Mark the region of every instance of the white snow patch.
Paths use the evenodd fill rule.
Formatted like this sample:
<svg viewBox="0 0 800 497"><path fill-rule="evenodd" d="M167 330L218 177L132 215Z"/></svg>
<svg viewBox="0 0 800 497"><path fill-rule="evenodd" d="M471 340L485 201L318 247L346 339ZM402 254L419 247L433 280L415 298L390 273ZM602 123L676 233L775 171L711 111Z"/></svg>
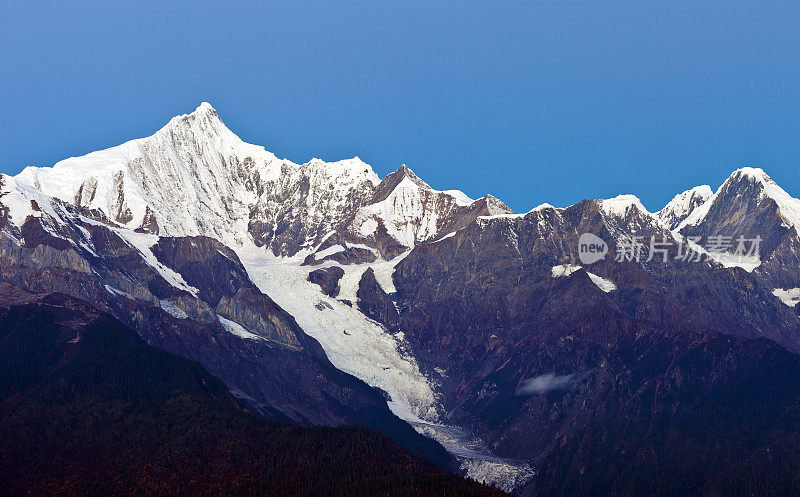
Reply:
<svg viewBox="0 0 800 497"><path fill-rule="evenodd" d="M602 210L605 214L615 217L624 217L632 209L637 209L644 214L650 214L636 195L627 194L608 199L600 200L599 203Z"/></svg>
<svg viewBox="0 0 800 497"><path fill-rule="evenodd" d="M705 251L708 258L722 265L727 268L735 267L739 267L748 272L751 272L762 264L759 256L747 256L724 252L711 252Z"/></svg>
<svg viewBox="0 0 800 497"><path fill-rule="evenodd" d="M792 307L796 307L799 302L800 304L800 288L796 288L786 289L778 288L773 291L773 295L779 298L782 302L788 306Z"/></svg>
<svg viewBox="0 0 800 497"><path fill-rule="evenodd" d="M456 232L451 232L431 242L432 243L437 243L449 238L455 236Z"/></svg>
<svg viewBox="0 0 800 497"><path fill-rule="evenodd" d="M36 217L41 217L41 213L34 210L31 201L35 201L41 211L55 219L60 221L61 217L52 204L51 198L43 194L36 188L16 180L16 178L6 175L1 175L3 185L0 191L0 196L2 199L2 204L9 209L8 217L12 224L18 227L22 226L29 216ZM46 230L48 226L44 226Z"/></svg>
<svg viewBox="0 0 800 497"><path fill-rule="evenodd" d="M569 264L564 264L551 267L551 275L555 278L560 277L564 277L568 276L576 271L581 269L583 267L579 265Z"/></svg>
<svg viewBox="0 0 800 497"><path fill-rule="evenodd" d="M525 217L530 214L552 209L558 213L564 209L557 208L548 203L543 203L524 213L500 213L487 216L479 216L478 219L484 221L488 221L498 219L520 219Z"/></svg>
<svg viewBox="0 0 800 497"><path fill-rule="evenodd" d="M684 237L676 230L672 233L678 238L683 238L683 240L691 250L706 256L706 263L713 261L727 268L738 267L745 269L747 272L751 272L755 269L760 266L761 262L759 256L753 256L737 255L733 253L723 252L710 252L704 247L694 241Z"/></svg>
<svg viewBox="0 0 800 497"><path fill-rule="evenodd" d="M417 432L437 441L459 460L461 472L467 476L487 484L494 484L505 491L509 492L525 484L537 474L528 461L503 458L493 455L483 440L468 431L452 426L423 420L397 403L390 400L388 404L391 411L397 416L412 425Z"/></svg>
<svg viewBox="0 0 800 497"><path fill-rule="evenodd" d="M445 190L440 192L449 196L453 197L457 204L461 206L470 206L475 201L463 192L459 190Z"/></svg>
<svg viewBox="0 0 800 497"><path fill-rule="evenodd" d="M587 272L588 275L593 283L597 286L604 292L609 293L617 289L617 286L613 282L609 280L594 274L595 273Z"/></svg>
<svg viewBox="0 0 800 497"><path fill-rule="evenodd" d="M160 306L163 310L171 315L176 318L180 319L184 319L188 318L187 313L174 303L168 300L160 300L159 302Z"/></svg>
<svg viewBox="0 0 800 497"><path fill-rule="evenodd" d="M131 300L134 300L132 296L128 294L128 293L113 287L105 283L104 288L105 288L107 292L111 293L113 295L121 296L127 298Z"/></svg>
<svg viewBox="0 0 800 497"><path fill-rule="evenodd" d="M150 248L158 242L159 237L155 235L140 233L125 229L119 229L111 228L130 245L139 251L146 263L158 271L161 276L169 283L173 286L188 292L197 297L199 290L187 283L180 274L160 263L152 252Z"/></svg>
<svg viewBox="0 0 800 497"><path fill-rule="evenodd" d="M480 216L476 219L483 221L489 221L497 219L519 219L525 217L528 213L522 214L524 213L504 213L502 214L498 214L486 216Z"/></svg>
<svg viewBox="0 0 800 497"><path fill-rule="evenodd" d="M337 244L317 252L314 254L316 259L322 259L328 256L345 250L344 246Z"/></svg>
<svg viewBox="0 0 800 497"><path fill-rule="evenodd" d="M582 269L582 266L570 264L564 264L551 267L551 274L553 278L566 277L579 270ZM609 293L617 289L617 286L612 281L587 271L587 274L593 283L604 292Z"/></svg>
<svg viewBox="0 0 800 497"><path fill-rule="evenodd" d="M368 217L363 221L361 225L358 229L358 233L363 236L369 236L375 233L378 227L379 223L377 219L373 217Z"/></svg>
<svg viewBox="0 0 800 497"><path fill-rule="evenodd" d="M227 331L232 334L238 336L242 338L254 340L263 340L263 338L257 335L250 332L241 325L231 320L227 319L220 315L217 315L220 322Z"/></svg>

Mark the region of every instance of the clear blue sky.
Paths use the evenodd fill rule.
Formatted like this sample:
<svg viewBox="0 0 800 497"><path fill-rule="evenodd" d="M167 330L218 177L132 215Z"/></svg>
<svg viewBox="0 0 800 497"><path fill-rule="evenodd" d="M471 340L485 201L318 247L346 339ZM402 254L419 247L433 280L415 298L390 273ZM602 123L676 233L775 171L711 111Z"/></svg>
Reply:
<svg viewBox="0 0 800 497"><path fill-rule="evenodd" d="M473 196L491 192L520 212L546 201L559 206L620 193L636 193L652 211L658 209L676 193L699 183L717 185L734 169L746 164L761 167L795 196L800 196L800 8L798 2L689 0L472 2L235 2L52 2L1 0L0 9L0 172L15 173L27 165L44 165L153 133L175 114L190 112L204 99L212 103L230 128L244 139L300 163L314 156L330 160L360 155L382 176L405 163L436 188L459 188Z"/></svg>

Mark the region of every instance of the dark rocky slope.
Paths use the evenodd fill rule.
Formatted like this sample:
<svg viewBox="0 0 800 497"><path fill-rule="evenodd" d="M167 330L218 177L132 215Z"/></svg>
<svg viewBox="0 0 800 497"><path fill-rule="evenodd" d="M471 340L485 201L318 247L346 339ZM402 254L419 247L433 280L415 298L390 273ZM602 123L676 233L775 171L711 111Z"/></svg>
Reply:
<svg viewBox="0 0 800 497"><path fill-rule="evenodd" d="M0 283L0 432L0 495L184 495L365 496L374 495L485 496L502 494L436 468L377 432L364 428L313 428L267 422L257 418L230 395L224 384L207 373L199 364L147 346L136 334L109 316L80 301L64 295L34 295Z"/></svg>
<svg viewBox="0 0 800 497"><path fill-rule="evenodd" d="M497 454L531 459L542 465L536 491L543 495L749 495L767 481L769 495L781 495L800 475L793 462L800 454L798 447L800 392L800 358L768 340L748 338L771 336L790 347L799 337L796 314L771 295L771 288L758 274L716 265L613 262L616 244L612 243L608 260L560 277L553 277L553 266L577 262L577 234L589 231L614 241L616 226L608 222L595 202L587 201L562 211L547 209L516 218L490 220L465 228L446 240L418 245L399 265L394 277L400 314L399 326L423 367L443 371L443 394L453 422L483 435ZM624 221L643 233L652 228L630 213ZM754 463L771 451L780 451L775 465ZM598 287L595 274L617 285L608 292Z"/></svg>
<svg viewBox="0 0 800 497"><path fill-rule="evenodd" d="M293 318L253 285L235 254L218 242L206 237L165 237L152 247L151 258L197 287L197 295L165 277L164 269L156 269L143 248L133 245L104 221L87 222L90 212L66 205L59 205L60 218L55 218L43 212L26 220L24 234L8 224L0 237L0 279L38 293L62 292L89 302L97 308L112 315L139 333L148 344L199 362L238 396L263 416L272 419L324 425L361 424L373 427L442 467L452 467L452 459L440 445L420 435L389 411L383 394L333 366L318 343L302 331ZM253 336L238 336L223 319L240 326Z"/></svg>

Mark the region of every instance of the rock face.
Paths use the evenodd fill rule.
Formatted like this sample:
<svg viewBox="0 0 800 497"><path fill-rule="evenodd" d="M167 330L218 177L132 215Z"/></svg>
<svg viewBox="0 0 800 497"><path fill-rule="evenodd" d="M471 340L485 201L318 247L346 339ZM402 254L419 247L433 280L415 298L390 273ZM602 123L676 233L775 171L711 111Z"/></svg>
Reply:
<svg viewBox="0 0 800 497"><path fill-rule="evenodd" d="M325 425L355 424L372 426L442 466L450 465L449 457L439 445L419 435L389 411L382 394L332 366L318 342L306 335L291 316L254 286L234 251L207 237L159 237L92 220L90 212L25 189L4 190L0 203L11 206L11 217L0 238L2 280L38 293L61 292L78 298L115 317L138 332L148 344L199 362L262 416L276 420ZM13 222L21 210L24 215Z"/></svg>
<svg viewBox="0 0 800 497"><path fill-rule="evenodd" d="M587 219L594 206L586 205L579 216L571 208L559 213L551 212L549 224L542 213L534 213L497 228L468 229L438 243L419 246L399 264L395 276L401 328L422 365L444 371L443 393L452 422L483 434L498 455L531 458L542 462L542 473L534 485L542 495L637 495L641 484L669 495L702 467L705 487L690 486L687 492L705 495L727 494L726 467L701 449L704 443L725 445L730 464L748 466L752 452L734 448L738 440L747 439L755 451L764 451L780 440L749 429L773 415L762 418L764 399L735 405L735 412L752 425L727 424L724 433L685 420L714 419L727 414L729 402L746 392L735 390L735 385L769 383L763 377L775 374L775 382L781 386L790 375L774 372L768 355L776 353L795 361L796 357L771 344L704 333L709 330L758 336L779 316L785 325L773 324L770 333L790 344L787 329L798 329L795 321L755 276L740 269L684 270L682 283L664 294L665 284L680 277L668 271L650 273L636 264L602 264L553 278L551 268L563 261L539 227L566 229L569 219ZM616 289L606 293L586 270L618 284ZM520 249L499 242L503 233L514 233ZM673 440L693 440L710 437L692 446L671 446ZM748 484L752 489L769 473L763 467ZM770 402L778 412L791 412L795 407ZM740 311L745 305L753 313L743 317ZM692 463L679 462L691 453ZM699 301L699 295L716 295ZM752 356L742 352L752 346Z"/></svg>
<svg viewBox="0 0 800 497"><path fill-rule="evenodd" d="M235 252L213 239L197 236L199 237L161 237L151 248L152 253L160 263L181 275L188 284L199 290L198 296L213 307L224 297L231 297L243 288L256 288L250 281Z"/></svg>
<svg viewBox="0 0 800 497"><path fill-rule="evenodd" d="M797 269L800 262L800 240L797 235L800 224L800 200L793 198L760 169L744 168L735 172L705 204L678 226L680 233L689 236L708 236L716 234L724 234L734 238L732 250L737 246L736 239L741 236L748 238L761 237L759 273L776 287L800 287L800 273Z"/></svg>
<svg viewBox="0 0 800 497"><path fill-rule="evenodd" d="M363 274L360 280L357 295L358 300L357 303L358 307L365 315L391 329L396 327L399 319L399 315L394 303L377 281L372 268L368 268Z"/></svg>
<svg viewBox="0 0 800 497"><path fill-rule="evenodd" d="M661 211L652 214L632 195L582 202L562 209L544 205L517 215L491 195L474 200L455 190L437 191L404 166L381 179L360 159L294 164L238 139L206 103L191 114L175 118L153 136L39 169L30 167L17 177L0 176L0 253L3 279L35 291L61 291L85 300L134 328L150 343L198 361L265 416L325 425L362 420L383 430L384 399L420 431L439 438L462 461L464 471L523 492L536 490L544 495L681 492L702 495L735 493L732 487L706 484L728 474L720 461L740 469L755 454L785 446L776 436L795 437L794 425L782 425L778 431L750 431L765 419L791 417L796 379L778 379L793 367L792 358L767 339L794 353L800 352L800 235L800 204L759 169L736 170L715 192L703 185L678 195ZM731 397L772 382L787 384L787 395L762 410L747 402L729 412ZM750 424L701 434L690 426L701 416L726 420L734 411ZM606 250L600 259L582 263L582 235L598 237ZM743 260L735 252L737 237L761 239L759 256ZM543 476L531 484L508 461L540 464ZM729 459L714 460L703 449L704 444L723 446ZM381 394L335 369L328 360L386 392ZM708 248L710 238L727 236L732 243L716 251ZM756 468L738 488L749 489L762 470ZM683 439L684 461L667 444ZM593 455L603 453L603 463L588 471ZM737 436L753 450L733 446Z"/></svg>
<svg viewBox="0 0 800 497"><path fill-rule="evenodd" d="M546 496L591 495L637 496L646 487L648 495L786 495L795 492L797 453L800 390L796 381L786 381L800 373L797 356L764 339L744 340L729 336L649 332L638 328L636 337L628 335L617 342L616 358L596 367L586 381L574 390L549 392L526 400L526 409L538 413L532 417L550 415L562 425L560 446L554 447L543 462L535 494ZM582 428L570 436L567 424L575 421Z"/></svg>
<svg viewBox="0 0 800 497"><path fill-rule="evenodd" d="M344 274L344 270L340 267L334 266L315 270L309 273L309 281L320 286L324 294L335 298L339 293L340 289L339 285L339 281Z"/></svg>
<svg viewBox="0 0 800 497"><path fill-rule="evenodd" d="M682 233L687 235L706 236L722 233L735 238L741 235L749 238L759 235L764 239L761 247L763 255L768 256L777 246L787 231L791 230L791 220L785 220L779 204L770 192L771 188L779 189L773 181L760 170L747 169L736 172L730 177L702 210L697 210L678 227Z"/></svg>
<svg viewBox="0 0 800 497"><path fill-rule="evenodd" d="M172 236L207 236L231 245L251 240L279 255L290 255L317 247L331 237L368 246L392 258L420 240L430 239L445 233L459 222L449 218L473 219L477 216L511 211L497 199L473 201L458 191L435 191L404 166L381 181L369 165L357 158L331 163L315 159L301 165L279 159L261 147L244 143L224 125L216 111L205 102L191 114L175 117L166 126L150 137L131 141L114 148L62 161L50 168L27 168L16 178L48 195L83 208L97 210L109 219L139 232Z"/></svg>

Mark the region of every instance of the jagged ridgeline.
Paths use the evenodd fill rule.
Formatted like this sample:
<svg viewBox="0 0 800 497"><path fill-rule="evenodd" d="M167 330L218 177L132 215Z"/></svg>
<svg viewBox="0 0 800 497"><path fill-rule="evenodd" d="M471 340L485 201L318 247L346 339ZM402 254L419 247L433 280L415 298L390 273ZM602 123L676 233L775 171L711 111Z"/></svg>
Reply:
<svg viewBox="0 0 800 497"><path fill-rule="evenodd" d="M239 140L207 103L191 114L176 117L152 136L43 168L28 168L15 177L0 176L0 256L3 280L36 292L61 292L81 299L135 330L148 344L199 362L235 396L266 419L310 425L366 424L437 464L521 494L552 495L745 495L763 486L778 495L797 479L796 458L797 353L800 349L800 202L760 169L739 168L716 189L704 185L680 193L664 209L651 214L634 195L588 200L561 209L545 204L518 215L490 194L475 200L456 190L436 190L404 166L382 179L361 159L297 164ZM600 259L583 262L578 242L585 233L602 242L604 250ZM758 240L758 250L741 256L738 239ZM645 257L632 257L630 240L637 240Z"/></svg>

